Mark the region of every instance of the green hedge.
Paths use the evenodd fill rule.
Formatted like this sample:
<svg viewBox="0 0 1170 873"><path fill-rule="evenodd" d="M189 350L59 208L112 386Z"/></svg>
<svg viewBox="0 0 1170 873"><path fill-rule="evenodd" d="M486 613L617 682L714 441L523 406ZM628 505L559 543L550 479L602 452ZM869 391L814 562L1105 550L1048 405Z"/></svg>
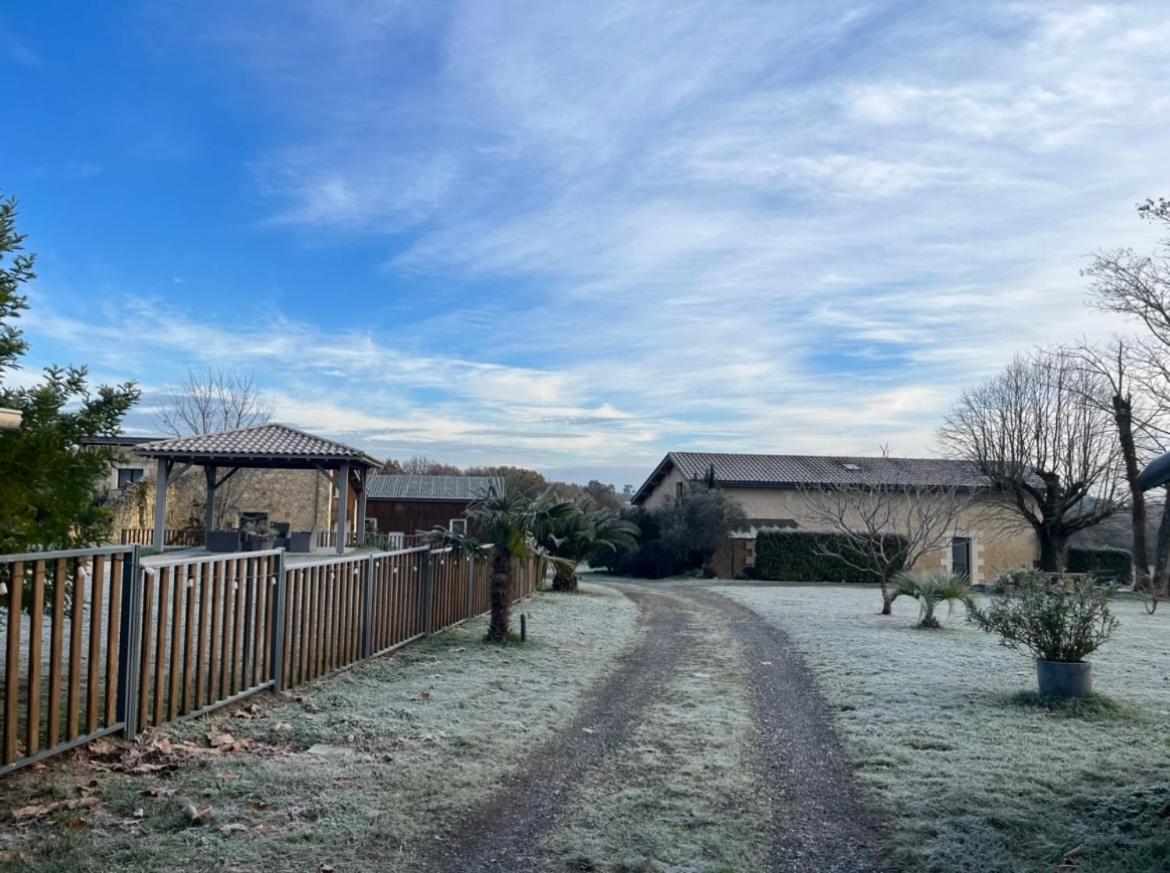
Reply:
<svg viewBox="0 0 1170 873"><path fill-rule="evenodd" d="M823 553L827 551L842 552L849 539L840 534L802 531L761 532L757 537L755 567L758 578L777 581L874 583L880 580L876 573L860 571L837 558ZM896 570L902 566L900 561ZM899 538L890 536L895 541Z"/></svg>
<svg viewBox="0 0 1170 873"><path fill-rule="evenodd" d="M1089 573L1101 578L1108 578L1120 585L1128 585L1132 579L1132 567L1133 561L1131 553L1126 550L1117 548L1081 548L1069 547L1066 556L1066 569L1073 573Z"/></svg>

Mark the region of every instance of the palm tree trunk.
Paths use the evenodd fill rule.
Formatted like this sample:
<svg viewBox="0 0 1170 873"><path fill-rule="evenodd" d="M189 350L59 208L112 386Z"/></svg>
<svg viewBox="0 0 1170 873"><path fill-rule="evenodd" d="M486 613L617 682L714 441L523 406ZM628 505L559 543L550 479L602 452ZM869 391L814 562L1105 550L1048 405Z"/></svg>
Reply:
<svg viewBox="0 0 1170 873"><path fill-rule="evenodd" d="M575 570L570 570L565 568L557 567L554 570L554 576L552 582L552 588L556 591L575 591L578 587L578 578Z"/></svg>
<svg viewBox="0 0 1170 873"><path fill-rule="evenodd" d="M511 583L513 560L512 554L498 545L493 551L491 567L490 602L490 627L485 639L490 642L503 642L507 640L510 628Z"/></svg>

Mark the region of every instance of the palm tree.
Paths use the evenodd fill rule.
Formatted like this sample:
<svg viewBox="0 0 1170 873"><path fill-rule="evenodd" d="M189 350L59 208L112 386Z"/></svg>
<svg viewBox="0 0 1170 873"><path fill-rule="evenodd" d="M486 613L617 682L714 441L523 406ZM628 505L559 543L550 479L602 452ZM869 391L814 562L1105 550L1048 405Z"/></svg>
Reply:
<svg viewBox="0 0 1170 873"><path fill-rule="evenodd" d="M581 494L572 504L572 512L553 522L542 537L542 543L551 555L563 559L554 563L553 590L574 591L578 586L577 569L591 555L636 547L639 529L636 525L622 518L618 512L600 505L589 494Z"/></svg>
<svg viewBox="0 0 1170 873"><path fill-rule="evenodd" d="M478 536L454 533L438 527L428 535L433 545L453 548L456 552L490 560L490 625L485 640L491 642L505 642L509 636L511 597L515 558L526 559L552 525L573 511L573 504L561 500L549 490L534 499L513 476L497 480L469 506L467 513L469 528L477 532Z"/></svg>

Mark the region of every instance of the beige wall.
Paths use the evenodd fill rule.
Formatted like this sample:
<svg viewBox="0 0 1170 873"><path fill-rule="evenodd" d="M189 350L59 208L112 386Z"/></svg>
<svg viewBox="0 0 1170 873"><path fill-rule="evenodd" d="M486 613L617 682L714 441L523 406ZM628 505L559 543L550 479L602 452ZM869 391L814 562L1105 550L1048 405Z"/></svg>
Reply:
<svg viewBox="0 0 1170 873"><path fill-rule="evenodd" d="M977 497L959 514L953 535L969 537L971 541L972 582L989 582L999 573L1005 570L1031 566L1038 555L1038 545L1034 532L1014 512ZM743 488L724 487L724 491L740 503L749 519L793 519L802 530L827 530L827 526L810 517L806 500L798 490L785 489ZM651 509L659 507L676 494L678 484L686 480L674 468L644 501L644 506ZM951 569L951 554L949 547L926 555L917 564L916 569L936 568Z"/></svg>

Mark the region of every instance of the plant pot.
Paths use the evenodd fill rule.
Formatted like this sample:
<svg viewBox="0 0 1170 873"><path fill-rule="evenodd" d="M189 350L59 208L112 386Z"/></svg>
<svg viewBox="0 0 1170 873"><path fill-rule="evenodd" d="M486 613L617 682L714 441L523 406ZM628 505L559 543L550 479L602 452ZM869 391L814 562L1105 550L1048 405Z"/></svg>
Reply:
<svg viewBox="0 0 1170 873"><path fill-rule="evenodd" d="M1086 697L1092 692L1091 664L1087 662L1065 662L1047 661L1037 659L1038 684L1040 693L1047 696L1062 698Z"/></svg>

